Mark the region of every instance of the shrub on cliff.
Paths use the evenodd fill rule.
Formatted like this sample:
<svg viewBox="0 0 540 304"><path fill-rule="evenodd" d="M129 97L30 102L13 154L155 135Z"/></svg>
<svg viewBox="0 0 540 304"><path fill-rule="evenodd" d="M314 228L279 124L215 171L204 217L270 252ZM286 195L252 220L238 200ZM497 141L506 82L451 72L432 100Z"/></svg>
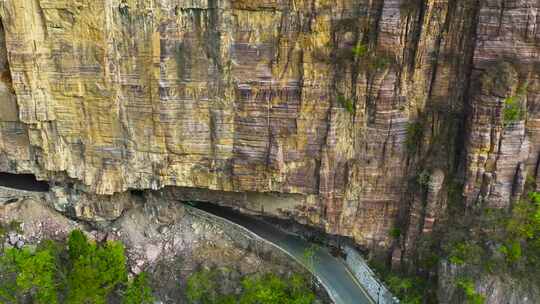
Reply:
<svg viewBox="0 0 540 304"><path fill-rule="evenodd" d="M521 264L521 269L523 273L531 273L530 269L538 270L540 267L540 193L536 192L531 192L527 200L516 203L512 211L512 216L507 222L506 228L507 234L502 250L506 257L508 262L514 265ZM533 277L540 279L536 271Z"/></svg>
<svg viewBox="0 0 540 304"><path fill-rule="evenodd" d="M368 53L368 49L367 45L360 43L359 43L354 47L353 46L352 51L354 55L358 58L360 58L365 57Z"/></svg>
<svg viewBox="0 0 540 304"><path fill-rule="evenodd" d="M282 303L286 303L288 299L287 286L283 280L275 275L271 274L252 278L248 277L242 281L243 288L244 290L239 302L242 304L246 304L257 303L261 304Z"/></svg>
<svg viewBox="0 0 540 304"><path fill-rule="evenodd" d="M450 262L457 265L472 264L476 264L480 263L482 258L483 252L481 247L474 243L469 241L466 241L455 244L451 250L449 257Z"/></svg>
<svg viewBox="0 0 540 304"><path fill-rule="evenodd" d="M12 248L5 249L0 255L0 303L14 303L29 302L39 304L69 303L78 304L90 303L95 304L106 303L109 297L115 293L119 296L124 295L123 302L129 304L133 303L142 304L152 303L151 292L145 275L139 275L132 282L127 282L126 260L123 245L118 242L108 242L104 244L97 244L88 240L82 231L76 230L70 234L67 244L61 244L46 240L35 247L28 246L22 249Z"/></svg>
<svg viewBox="0 0 540 304"><path fill-rule="evenodd" d="M481 304L485 303L485 296L482 295L475 290L474 282L470 279L461 279L457 281L457 287L463 291L466 299L466 303L471 304Z"/></svg>
<svg viewBox="0 0 540 304"><path fill-rule="evenodd" d="M504 125L508 125L508 124L517 122L522 119L524 113L522 109L521 100L527 93L528 84L526 83L518 88L516 95L511 96L505 99L504 102L503 117L503 121Z"/></svg>
<svg viewBox="0 0 540 304"><path fill-rule="evenodd" d="M186 289L186 295L190 303L194 303L207 304L217 303L220 296L218 289L217 280L218 272L215 270L207 270L206 269L196 272L190 276L187 282Z"/></svg>
<svg viewBox="0 0 540 304"><path fill-rule="evenodd" d="M522 115L521 112L521 105L518 98L516 96L512 96L510 97L505 99L504 104L503 118L504 122L505 125L516 122L520 120Z"/></svg>
<svg viewBox="0 0 540 304"><path fill-rule="evenodd" d="M90 250L91 245L90 245L86 236L82 231L78 230L74 230L69 235L67 244L68 246L68 250L69 256L72 261L79 259L80 257L88 255Z"/></svg>
<svg viewBox="0 0 540 304"><path fill-rule="evenodd" d="M277 303L286 304L312 304L315 300L315 295L310 289L308 283L303 276L297 275L293 275L289 278L278 276L274 274L254 275L243 278L241 282L242 290L240 294L225 294L221 292L219 284L220 273L216 270L202 270L193 274L189 277L187 282L186 293L189 303L198 304L231 304L235 303L246 304L273 304Z"/></svg>
<svg viewBox="0 0 540 304"><path fill-rule="evenodd" d="M415 276L408 276L401 274L394 274L396 273L387 275L384 279L387 285L394 295L398 297L403 304L419 304L424 303L423 301L426 288L426 284L425 280L419 277Z"/></svg>
<svg viewBox="0 0 540 304"><path fill-rule="evenodd" d="M476 215L474 221L463 227L470 232L460 236L461 240L449 242L448 251L448 259L453 264L465 266L484 271L493 275L510 276L535 284L540 284L540 192L530 192L527 198L514 203L510 212L498 209L487 209Z"/></svg>
<svg viewBox="0 0 540 304"><path fill-rule="evenodd" d="M309 304L314 302L315 298L314 294L309 289L306 281L301 276L297 275L292 276L290 279L284 279L272 274L267 274L262 276L248 277L242 281L243 291L239 301L240 304L250 304L254 303L261 304L271 304L275 303L292 304Z"/></svg>
<svg viewBox="0 0 540 304"><path fill-rule="evenodd" d="M149 285L146 272L142 272L136 276L130 281L126 290L123 297L123 304L150 304L154 303L154 298L152 295L152 291Z"/></svg>
<svg viewBox="0 0 540 304"><path fill-rule="evenodd" d="M340 105L350 114L354 114L354 109L355 111L354 105L352 100L347 98L342 95L338 95L337 100Z"/></svg>
<svg viewBox="0 0 540 304"><path fill-rule="evenodd" d="M46 242L34 251L28 248L20 249L12 248L6 249L4 253L0 258L0 299L0 303L20 303L25 297L30 297L33 303L42 304L53 304L58 303L59 284L58 279L58 253L54 244Z"/></svg>
<svg viewBox="0 0 540 304"><path fill-rule="evenodd" d="M419 122L412 122L407 125L406 134L405 144L408 154L411 155L415 154L418 150L422 140L424 133L423 125Z"/></svg>
<svg viewBox="0 0 540 304"><path fill-rule="evenodd" d="M117 242L108 242L101 246L87 241L85 236L80 231L76 231L71 234L68 242L70 258L70 271L68 277L68 293L67 302L75 304L82 303L106 303L107 297L114 290L127 281L126 259L123 246Z"/></svg>

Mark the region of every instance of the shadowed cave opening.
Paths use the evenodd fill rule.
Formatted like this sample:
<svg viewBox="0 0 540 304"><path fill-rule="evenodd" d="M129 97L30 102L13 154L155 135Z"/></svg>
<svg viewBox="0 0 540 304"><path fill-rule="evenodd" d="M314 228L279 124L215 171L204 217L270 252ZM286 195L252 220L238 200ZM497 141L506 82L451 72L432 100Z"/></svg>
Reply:
<svg viewBox="0 0 540 304"><path fill-rule="evenodd" d="M15 174L3 172L0 172L0 186L5 187L28 191L47 192L49 191L49 184L45 181L41 181L37 180L36 176L32 174Z"/></svg>
<svg viewBox="0 0 540 304"><path fill-rule="evenodd" d="M379 280L375 279L375 275L363 275L371 282L364 285L353 272L357 273L359 267L349 268L351 259L347 259L348 252L340 250L345 241L338 241L332 245L336 240L331 240L333 236L325 234L320 240L314 240L306 237L306 229L303 233L298 230L293 232L284 229L284 222L277 225L275 219L273 222L267 221L268 217L256 216L239 212L232 207L201 201L183 201L188 205L234 223L244 228L276 246L298 261L306 260L306 256L313 256L311 262L304 262L305 267L316 276L330 296L339 294L339 297L331 299L336 303L353 303L357 304L368 303L375 303L372 296L381 293L381 286ZM366 291L366 286L377 286L370 292ZM385 291L386 296L393 297L389 292ZM368 268L364 261L364 269Z"/></svg>
<svg viewBox="0 0 540 304"><path fill-rule="evenodd" d="M194 201L183 201L191 206L241 226L276 246L298 261L302 260L307 252L312 252L316 257L313 263L311 272L323 282L326 290L344 295L345 299L362 299L352 301L348 300L342 303L371 303L369 296L362 285L354 277L345 263L345 255L340 249L339 242L337 248L321 242L323 246L316 246L312 239L304 238L305 234L292 234L279 228L287 225L276 225L265 220L265 217L243 214L232 208L208 202ZM44 181L39 181L34 174L16 174L0 172L0 186L9 188L29 191L44 192L49 191L49 184ZM128 191L133 198L145 198L146 190L132 189ZM67 182L66 187L72 188ZM325 244L330 248L323 248ZM311 266L305 266L307 270ZM338 282L338 284L331 283Z"/></svg>
<svg viewBox="0 0 540 304"><path fill-rule="evenodd" d="M246 214L233 207L221 205L213 202L203 201L183 201L187 204L222 218L224 218L236 223L240 223L251 231L257 231L261 222L268 226L272 226L277 229L299 236L306 241L328 249L332 255L337 257L346 258L346 254L343 250L344 246L352 248L363 255L367 254L368 250L357 245L351 237L331 234L328 233L321 228L302 224L292 219L279 218L271 215L255 214Z"/></svg>

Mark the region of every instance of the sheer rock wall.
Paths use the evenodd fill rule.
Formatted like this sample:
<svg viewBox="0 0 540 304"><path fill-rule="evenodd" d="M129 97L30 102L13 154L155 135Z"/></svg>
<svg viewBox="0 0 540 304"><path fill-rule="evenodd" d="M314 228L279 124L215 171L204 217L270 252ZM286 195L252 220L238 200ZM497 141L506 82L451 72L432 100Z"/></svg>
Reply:
<svg viewBox="0 0 540 304"><path fill-rule="evenodd" d="M329 233L351 236L361 245L374 248L396 247L397 258L443 218L448 199L445 194L455 176L464 176L463 194L469 204L484 202L503 208L522 194L524 182L536 178L540 143L540 58L540 4L535 0L162 0L8 0L0 2L1 31L0 64L0 171L35 173L41 179L73 183L75 188L94 195L110 195L132 189L158 189L167 186L180 186L174 191L199 191L204 196L254 211L262 210L324 228ZM504 102L512 96L523 110L517 119L504 121ZM396 225L406 227L399 242L394 241L388 232Z"/></svg>

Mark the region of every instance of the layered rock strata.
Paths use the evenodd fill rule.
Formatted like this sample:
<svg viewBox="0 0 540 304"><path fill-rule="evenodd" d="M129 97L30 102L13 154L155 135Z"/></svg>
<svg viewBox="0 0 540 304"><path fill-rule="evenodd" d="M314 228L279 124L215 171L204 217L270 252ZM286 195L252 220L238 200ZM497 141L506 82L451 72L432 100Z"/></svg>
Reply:
<svg viewBox="0 0 540 304"><path fill-rule="evenodd" d="M360 245L406 252L422 234L429 234L445 215L447 192L456 176L464 176L463 195L471 207L480 202L503 208L521 196L527 179L535 182L540 144L537 119L539 91L539 3L535 0L440 1L370 0L188 0L7 0L0 3L2 27L0 43L0 170L33 173L42 179L68 184L90 195L111 195L131 189L157 189L170 186L214 191L214 202L242 196L244 208L272 213L324 228L329 233L351 236ZM516 100L522 114L505 122L505 100ZM395 242L389 232L396 224L404 227L400 242Z"/></svg>

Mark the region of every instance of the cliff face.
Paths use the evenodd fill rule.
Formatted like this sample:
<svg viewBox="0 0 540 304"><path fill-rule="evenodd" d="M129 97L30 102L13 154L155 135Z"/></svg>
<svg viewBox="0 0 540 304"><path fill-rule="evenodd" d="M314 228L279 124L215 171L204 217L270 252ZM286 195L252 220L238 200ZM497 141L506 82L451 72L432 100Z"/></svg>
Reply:
<svg viewBox="0 0 540 304"><path fill-rule="evenodd" d="M503 208L522 194L527 175L536 180L540 147L540 55L540 5L537 0L436 1L374 0L8 0L0 2L0 14L3 27L0 51L0 171L31 172L43 179L71 182L89 194L108 195L132 189L155 189L175 185L184 194L194 188L213 190L211 200L229 202L254 211L270 212L323 228L328 232L351 236L361 245L382 248L396 247L396 257L413 246L420 235L429 233L445 216L447 193L457 177L465 183L462 193L469 205L485 202ZM388 235L395 222L407 228L399 245ZM520 114L505 119L505 101L515 101Z"/></svg>

